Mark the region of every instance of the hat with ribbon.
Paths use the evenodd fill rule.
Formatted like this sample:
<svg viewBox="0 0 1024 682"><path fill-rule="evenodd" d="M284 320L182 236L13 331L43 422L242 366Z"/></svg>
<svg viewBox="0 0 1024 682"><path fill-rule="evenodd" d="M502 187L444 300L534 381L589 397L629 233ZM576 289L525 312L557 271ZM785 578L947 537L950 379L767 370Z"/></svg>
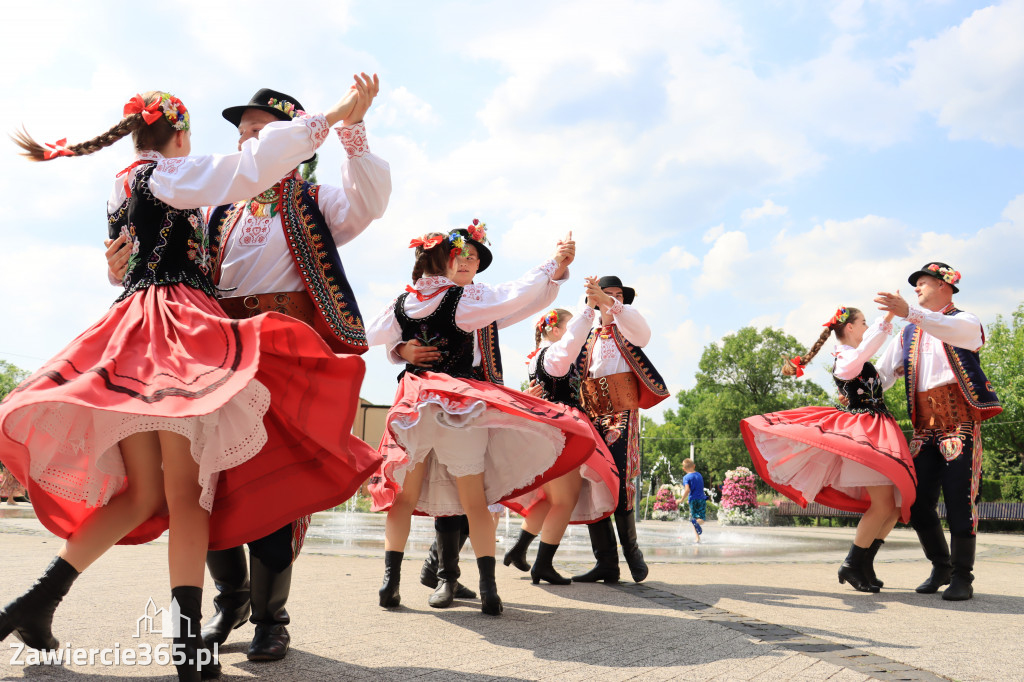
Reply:
<svg viewBox="0 0 1024 682"><path fill-rule="evenodd" d="M913 273L909 276L908 281L912 286L916 286L918 279L923 275L934 277L949 284L954 294L959 292L959 288L955 285L961 280L961 274L949 265L941 262L929 262Z"/></svg>
<svg viewBox="0 0 1024 682"><path fill-rule="evenodd" d="M633 288L624 286L619 277L614 276L604 276L599 279L598 286L602 289L610 287L615 287L621 289L623 294L623 303L628 305L632 303L635 297L635 291Z"/></svg>

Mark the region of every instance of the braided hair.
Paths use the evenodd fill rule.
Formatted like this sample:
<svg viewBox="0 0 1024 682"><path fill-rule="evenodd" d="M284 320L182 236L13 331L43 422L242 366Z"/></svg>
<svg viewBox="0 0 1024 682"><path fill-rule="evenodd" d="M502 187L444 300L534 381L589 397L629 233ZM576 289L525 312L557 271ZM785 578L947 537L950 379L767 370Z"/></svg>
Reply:
<svg viewBox="0 0 1024 682"><path fill-rule="evenodd" d="M141 113L134 113L127 116L102 134L84 142L65 146L72 156L79 156L91 154L111 145L131 133L136 151L161 150L171 139L177 131L163 115L151 124L145 122ZM51 160L57 156L48 154L46 147L34 140L24 128L11 136L13 141L22 149L21 155L32 161L44 161ZM148 91L142 97L147 106L161 98L164 93L160 91Z"/></svg>
<svg viewBox="0 0 1024 682"><path fill-rule="evenodd" d="M805 354L793 359L798 361L801 366L807 366L816 355L834 331L838 339L844 333L847 326L853 322L857 315L861 314L861 310L851 307L845 307L848 314L844 322L833 322L827 325L825 329L813 345ZM788 360L782 369L782 373L787 376L793 376L798 375L798 365L792 360Z"/></svg>

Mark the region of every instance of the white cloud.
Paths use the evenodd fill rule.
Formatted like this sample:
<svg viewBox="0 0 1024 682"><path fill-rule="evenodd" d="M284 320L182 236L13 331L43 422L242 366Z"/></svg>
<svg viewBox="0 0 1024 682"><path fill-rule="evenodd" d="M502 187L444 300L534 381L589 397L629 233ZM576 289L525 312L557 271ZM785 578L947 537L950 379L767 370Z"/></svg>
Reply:
<svg viewBox="0 0 1024 682"><path fill-rule="evenodd" d="M741 212L741 221L745 224L758 220L764 217L775 217L785 215L788 211L788 207L776 205L771 199L766 199L760 207L746 209Z"/></svg>
<svg viewBox="0 0 1024 682"><path fill-rule="evenodd" d="M702 239L703 243L714 243L725 231L725 223L721 223L709 229L703 234Z"/></svg>
<svg viewBox="0 0 1024 682"><path fill-rule="evenodd" d="M748 280L749 278L741 277L746 265L751 257L746 236L743 232L732 231L724 233L718 237L709 251L704 257L702 271L695 283L695 290L703 295L707 292L731 289L736 286L738 279Z"/></svg>

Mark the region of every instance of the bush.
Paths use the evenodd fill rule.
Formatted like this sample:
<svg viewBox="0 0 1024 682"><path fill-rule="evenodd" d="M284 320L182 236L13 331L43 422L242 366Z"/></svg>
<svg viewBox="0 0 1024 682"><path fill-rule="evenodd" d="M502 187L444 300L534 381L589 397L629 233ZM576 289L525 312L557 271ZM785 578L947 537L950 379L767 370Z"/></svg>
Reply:
<svg viewBox="0 0 1024 682"><path fill-rule="evenodd" d="M991 502L1000 501L1002 497L1001 481L997 479L982 479L981 486L981 501L986 502Z"/></svg>
<svg viewBox="0 0 1024 682"><path fill-rule="evenodd" d="M1024 502L1024 476L1005 476L1000 479L1002 500L1008 502Z"/></svg>

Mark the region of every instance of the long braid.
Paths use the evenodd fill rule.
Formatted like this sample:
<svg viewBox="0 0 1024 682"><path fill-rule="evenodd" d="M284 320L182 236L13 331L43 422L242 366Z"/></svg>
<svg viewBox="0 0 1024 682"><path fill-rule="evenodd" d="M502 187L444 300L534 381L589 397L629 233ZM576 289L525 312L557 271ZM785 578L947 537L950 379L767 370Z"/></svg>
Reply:
<svg viewBox="0 0 1024 682"><path fill-rule="evenodd" d="M131 114L113 126L107 131L91 139L84 142L65 147L76 156L88 155L113 144L134 131L142 125L142 118L140 114ZM22 150L21 155L32 161L47 161L58 157L52 156L48 160L45 156L46 147L39 143L23 128L12 135L12 139Z"/></svg>
<svg viewBox="0 0 1024 682"><path fill-rule="evenodd" d="M542 339L542 331L540 326L535 326L535 348L538 350Z"/></svg>
<svg viewBox="0 0 1024 682"><path fill-rule="evenodd" d="M816 355L832 333L835 332L838 339L842 334L846 328L861 312L858 308L846 307L847 315L845 322L829 323L811 348L804 355L793 359L799 361L801 366L807 366ZM788 360L782 369L782 374L789 376L793 376L798 374L797 366L793 360Z"/></svg>

